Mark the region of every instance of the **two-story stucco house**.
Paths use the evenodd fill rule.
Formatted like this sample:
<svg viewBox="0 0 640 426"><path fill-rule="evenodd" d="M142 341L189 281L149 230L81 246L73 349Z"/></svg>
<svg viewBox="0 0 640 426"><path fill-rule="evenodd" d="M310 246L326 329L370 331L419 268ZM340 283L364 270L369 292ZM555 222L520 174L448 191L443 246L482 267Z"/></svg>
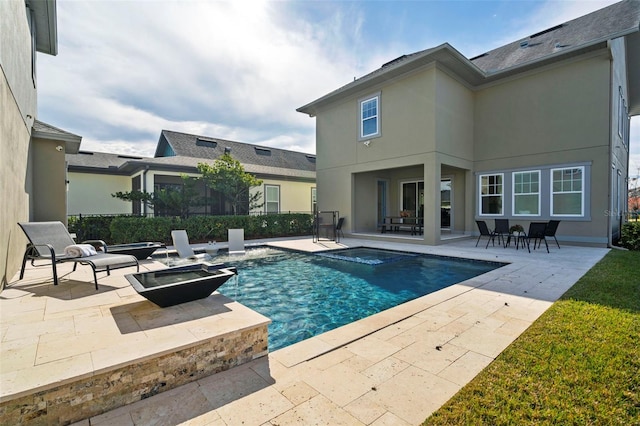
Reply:
<svg viewBox="0 0 640 426"><path fill-rule="evenodd" d="M19 267L26 242L25 237L16 223L23 221L61 220L66 224L65 152L78 152L81 138L37 120L37 93L36 52L52 55L57 55L57 25L55 0L2 0L0 4L0 157L2 164L0 171L0 253L0 278L2 287Z"/></svg>
<svg viewBox="0 0 640 426"><path fill-rule="evenodd" d="M184 184L181 175L185 174L192 177L198 177L197 163L211 164L226 152L241 163L245 170L263 181L262 185L253 189L262 193L263 206L250 213L311 212L315 201L315 155L178 132L162 130L154 157L138 157L96 152L80 152L74 155L67 155L69 188L68 211L70 215L89 214L164 214L144 205L122 201L110 195L119 191L126 192L134 190L152 192L165 188L179 188ZM196 214L231 214L231 206L217 193L200 182L197 186L207 205L192 210Z"/></svg>
<svg viewBox="0 0 640 426"><path fill-rule="evenodd" d="M628 0L526 37L473 58L466 58L449 44L402 56L376 70L298 109L316 119L318 206L320 210L338 210L346 219L344 231L372 238L392 238L379 232L386 217L404 214L424 219L424 234L403 238L436 245L455 235L477 235L476 220L485 220L491 228L498 217L527 228L530 222L562 220L557 236L560 241L607 246L616 240L626 206L629 147L629 116L640 114L640 1Z"/></svg>

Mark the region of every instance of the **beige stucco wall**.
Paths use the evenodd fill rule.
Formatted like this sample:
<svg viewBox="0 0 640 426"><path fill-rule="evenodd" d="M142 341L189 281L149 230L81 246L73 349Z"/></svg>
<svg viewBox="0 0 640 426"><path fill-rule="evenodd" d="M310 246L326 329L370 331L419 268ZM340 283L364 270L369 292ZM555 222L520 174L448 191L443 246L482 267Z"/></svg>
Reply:
<svg viewBox="0 0 640 426"><path fill-rule="evenodd" d="M620 235L620 228L624 220L628 204L627 177L629 173L628 167L629 145L629 124L627 110L620 110L619 100L621 92L623 100L628 107L629 99L629 94L626 75L625 48L625 38L614 39L610 44L613 60L611 84L611 102L610 106L612 114L611 125L611 171L610 184L612 196L606 214L609 219L612 238L616 242ZM620 136L618 121L621 115L623 120L623 132Z"/></svg>
<svg viewBox="0 0 640 426"><path fill-rule="evenodd" d="M481 87L472 89L438 66L425 67L404 78L389 81L383 86L371 88L321 108L316 114L318 201L320 210L338 210L347 218L346 231L372 231L376 223L376 183L381 178L389 181L389 215L399 208L399 181L413 178L402 175L407 170L414 170L415 179L425 181L425 243L437 243L439 230L439 181L441 177L454 177L454 208L453 227L456 232L475 233L478 201L476 173L540 168L548 173L551 166L584 165L588 172L586 217L580 218L563 218L558 234L568 236L568 241L606 245L609 226L609 189L612 180L610 160L612 81L610 52L603 50L580 58L575 58ZM371 139L368 147L358 140L358 100L380 93L380 114L381 136ZM622 46L616 41L612 46L614 58L623 54ZM624 64L618 63L613 68L624 79ZM548 208L541 216L531 220L550 220ZM621 158L616 167L627 167ZM530 221L517 219L527 227Z"/></svg>
<svg viewBox="0 0 640 426"><path fill-rule="evenodd" d="M2 162L0 173L0 199L2 203L0 218L0 279L5 284L19 268L26 241L16 222L29 220L29 197L31 179L29 175L29 149L31 126L36 115L36 90L32 79L31 66L31 51L30 34L26 19L24 1L0 1L0 158Z"/></svg>
<svg viewBox="0 0 640 426"><path fill-rule="evenodd" d="M389 82L383 87L371 88L320 110L317 115L317 153L318 201L320 210L338 210L346 218L345 231L370 232L377 229L377 180L387 180L389 189L387 211L389 215L398 215L400 208L400 183L409 180L430 182L425 187L425 218L433 224L425 233L425 241L435 243L439 236L440 221L439 186L441 167L450 167L449 174L461 174L455 182L458 186L456 206L463 208L470 203L465 201L466 182L464 169L471 169L473 164L474 108L474 92L432 64L405 77ZM358 140L359 99L380 93L380 137L371 138L368 146ZM454 229L465 230L465 213L460 213L454 219Z"/></svg>
<svg viewBox="0 0 640 426"><path fill-rule="evenodd" d="M118 192L127 192L131 191L131 178L127 176L100 174L69 172L68 177L69 183L67 209L69 215L88 214L130 214L132 211L131 203L112 197L111 194Z"/></svg>
<svg viewBox="0 0 640 426"><path fill-rule="evenodd" d="M33 180L32 203L32 221L60 221L66 224L67 219L66 171L65 160L64 143L57 141L33 138L31 145L31 155ZM57 151L56 147L61 147L61 151Z"/></svg>
<svg viewBox="0 0 640 426"><path fill-rule="evenodd" d="M563 218L558 234L575 235L577 241L604 244L606 240L608 222L604 211L608 205L609 166L610 72L610 63L607 55L597 55L590 58L566 63L480 90L476 94L475 123L475 172L534 168L538 166L565 165L587 161L591 164L590 195L590 218ZM543 212L538 220L548 220L550 214ZM526 225L528 221L519 221Z"/></svg>
<svg viewBox="0 0 640 426"><path fill-rule="evenodd" d="M274 179L262 178L263 184L259 187L252 188L252 193L260 191L263 197L261 202L264 202L265 189L265 185L274 185L280 187L280 212L306 212L308 213L312 211L311 194L311 189L316 187L316 182L309 182L291 181ZM265 212L265 206L254 210L258 212Z"/></svg>
<svg viewBox="0 0 640 426"><path fill-rule="evenodd" d="M437 151L459 160L473 161L474 149L474 92L444 72L440 71L436 75L436 105L435 112ZM448 158L443 160L449 162Z"/></svg>

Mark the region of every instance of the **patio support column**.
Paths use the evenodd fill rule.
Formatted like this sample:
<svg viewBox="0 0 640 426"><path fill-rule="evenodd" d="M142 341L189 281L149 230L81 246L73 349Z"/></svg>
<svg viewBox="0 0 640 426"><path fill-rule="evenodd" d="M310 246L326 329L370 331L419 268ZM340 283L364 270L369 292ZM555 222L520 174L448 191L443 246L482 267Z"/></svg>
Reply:
<svg viewBox="0 0 640 426"><path fill-rule="evenodd" d="M473 170L465 170L465 207L464 212L465 222L464 235L472 235L476 228L475 221L475 215L476 207L474 203L475 187L475 176Z"/></svg>
<svg viewBox="0 0 640 426"><path fill-rule="evenodd" d="M424 214L424 243L431 245L436 245L440 243L440 183L441 175L440 164L434 152L426 155L424 166Z"/></svg>

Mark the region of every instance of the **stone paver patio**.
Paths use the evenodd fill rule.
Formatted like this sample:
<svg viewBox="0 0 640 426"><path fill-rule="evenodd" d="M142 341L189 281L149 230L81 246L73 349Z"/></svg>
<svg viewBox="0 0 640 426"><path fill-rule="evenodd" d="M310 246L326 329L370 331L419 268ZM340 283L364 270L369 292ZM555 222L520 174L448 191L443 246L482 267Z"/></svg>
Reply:
<svg viewBox="0 0 640 426"><path fill-rule="evenodd" d="M475 247L475 240L462 240L439 246L427 246L346 238L338 246L367 246L495 261L508 262L506 266L337 329L261 357L242 365L82 421L79 425L303 425L418 425L483 369L589 269L607 253L608 249L566 246L532 251L498 247ZM70 292L66 298L52 297L46 293L53 287L50 280L43 284L51 268L27 271L27 280L15 281L0 294L0 323L2 335L0 378L2 397L6 398L7 386L17 386L35 371L48 371L51 375L68 373L80 358L88 364L104 362L87 348L92 346L77 338L61 340L61 336L85 335L91 340L115 338L90 332L90 324L97 317L108 317L113 310L91 308L92 285L72 286L65 280L82 280L82 272L75 272L62 280L58 290L68 284ZM125 268L99 280L99 284L117 287L108 295L116 305L122 297L129 303L144 300L129 287L122 275L132 272ZM339 247L333 243L313 244L310 238L269 241L269 245L313 251ZM163 345L184 344L184 335L164 331L160 323L152 331ZM150 269L161 267L154 261L143 267ZM188 321L183 320L182 329L188 328ZM110 356L103 348L101 357Z"/></svg>

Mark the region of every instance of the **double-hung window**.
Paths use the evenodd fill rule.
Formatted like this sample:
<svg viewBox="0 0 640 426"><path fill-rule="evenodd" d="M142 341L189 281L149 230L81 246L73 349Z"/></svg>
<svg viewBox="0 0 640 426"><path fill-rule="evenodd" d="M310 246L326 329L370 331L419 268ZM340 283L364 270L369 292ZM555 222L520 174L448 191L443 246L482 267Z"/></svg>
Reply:
<svg viewBox="0 0 640 426"><path fill-rule="evenodd" d="M360 101L360 127L359 138L364 139L372 137L376 137L380 135L380 106L379 104L380 98L379 94Z"/></svg>
<svg viewBox="0 0 640 426"><path fill-rule="evenodd" d="M504 174L500 173L498 174L480 175L480 215L503 215Z"/></svg>
<svg viewBox="0 0 640 426"><path fill-rule="evenodd" d="M578 167L551 169L551 216L584 216L584 166Z"/></svg>
<svg viewBox="0 0 640 426"><path fill-rule="evenodd" d="M280 213L280 186L276 185L265 185L265 213Z"/></svg>
<svg viewBox="0 0 640 426"><path fill-rule="evenodd" d="M523 172L514 172L512 176L513 182L513 216L536 216L540 215L540 171L525 171Z"/></svg>

